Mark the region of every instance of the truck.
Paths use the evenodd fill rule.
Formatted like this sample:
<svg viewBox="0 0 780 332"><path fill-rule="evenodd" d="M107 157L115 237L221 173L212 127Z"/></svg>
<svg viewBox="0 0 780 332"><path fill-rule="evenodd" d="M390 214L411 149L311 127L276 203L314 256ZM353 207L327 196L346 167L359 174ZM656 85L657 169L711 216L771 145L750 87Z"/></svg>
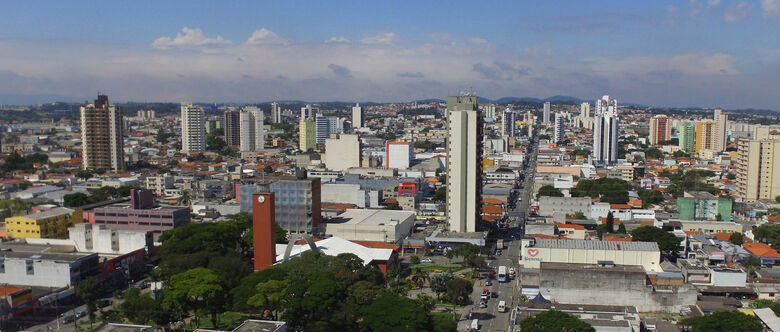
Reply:
<svg viewBox="0 0 780 332"><path fill-rule="evenodd" d="M498 280L500 283L507 282L507 267L505 266L499 266L498 275Z"/></svg>
<svg viewBox="0 0 780 332"><path fill-rule="evenodd" d="M498 239L497 241L496 248L499 249L504 249L504 243L503 239Z"/></svg>

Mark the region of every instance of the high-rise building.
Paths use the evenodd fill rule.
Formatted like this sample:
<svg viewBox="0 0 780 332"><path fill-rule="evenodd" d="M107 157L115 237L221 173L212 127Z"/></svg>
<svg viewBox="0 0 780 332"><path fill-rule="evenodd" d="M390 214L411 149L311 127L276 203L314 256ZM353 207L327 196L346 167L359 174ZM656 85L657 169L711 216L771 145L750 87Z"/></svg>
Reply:
<svg viewBox="0 0 780 332"><path fill-rule="evenodd" d="M502 121L502 135L507 136L514 137L516 130L516 125L515 112L509 107L503 112Z"/></svg>
<svg viewBox="0 0 780 332"><path fill-rule="evenodd" d="M533 125L535 121L535 119L533 114L531 111L527 111L524 115L523 118L523 122L528 125Z"/></svg>
<svg viewBox="0 0 780 332"><path fill-rule="evenodd" d="M671 139L671 122L669 118L665 115L657 115L650 120L650 129L649 136L651 145L657 145L661 142Z"/></svg>
<svg viewBox="0 0 780 332"><path fill-rule="evenodd" d="M687 153L692 153L696 151L696 129L695 125L691 122L685 122L680 125L678 131L678 136L679 148Z"/></svg>
<svg viewBox="0 0 780 332"><path fill-rule="evenodd" d="M230 147L240 147L240 112L235 109L229 109L225 111L223 123L224 123L224 134L226 145Z"/></svg>
<svg viewBox="0 0 780 332"><path fill-rule="evenodd" d="M704 120L696 123L696 153L700 154L704 151L714 152L716 141L716 123L712 120Z"/></svg>
<svg viewBox="0 0 780 332"><path fill-rule="evenodd" d="M449 230L453 232L475 232L477 228L477 222L480 218L480 213L482 186L481 158L482 154L482 119L478 109L477 96L448 96L447 101L447 210L447 215L449 222Z"/></svg>
<svg viewBox="0 0 780 332"><path fill-rule="evenodd" d="M413 148L412 143L408 142L389 141L386 145L386 152L385 165L387 168L408 169L413 158Z"/></svg>
<svg viewBox="0 0 780 332"><path fill-rule="evenodd" d="M344 123L345 119L337 116L328 116L327 118L328 122L329 134L340 134L344 132Z"/></svg>
<svg viewBox="0 0 780 332"><path fill-rule="evenodd" d="M264 149L265 138L264 119L264 113L260 108L253 106L247 106L240 112L240 151L258 151Z"/></svg>
<svg viewBox="0 0 780 332"><path fill-rule="evenodd" d="M299 126L299 147L301 151L305 152L312 148L312 150L316 149L316 125L313 119L309 118L300 121Z"/></svg>
<svg viewBox="0 0 780 332"><path fill-rule="evenodd" d="M199 153L205 151L206 144L205 125L205 112L202 107L182 102L181 109L182 152L185 153L195 152Z"/></svg>
<svg viewBox="0 0 780 332"><path fill-rule="evenodd" d="M218 117L210 117L205 120L205 126L204 126L206 134L211 134L215 133L218 129L222 129L222 121L223 120Z"/></svg>
<svg viewBox="0 0 780 332"><path fill-rule="evenodd" d="M737 196L744 202L751 202L759 200L773 201L778 196L780 196L780 140L774 139L739 139L738 144L737 175Z"/></svg>
<svg viewBox="0 0 780 332"><path fill-rule="evenodd" d="M719 152L725 151L727 144L727 137L728 115L723 113L721 109L715 109L714 112L715 130L714 143L713 150Z"/></svg>
<svg viewBox="0 0 780 332"><path fill-rule="evenodd" d="M587 102L583 102L580 106L580 116L584 118L590 118L590 104Z"/></svg>
<svg viewBox="0 0 780 332"><path fill-rule="evenodd" d="M617 114L617 100L605 95L600 100L596 100L596 108L593 127L593 146L592 157L593 163L600 164L614 164L618 158L618 146L619 118Z"/></svg>
<svg viewBox="0 0 780 332"><path fill-rule="evenodd" d="M485 108L485 118L494 119L496 119L496 105L491 103L492 104L488 104Z"/></svg>
<svg viewBox="0 0 780 332"><path fill-rule="evenodd" d="M326 139L330 137L331 131L331 123L328 117L326 117L321 114L317 114L315 118L316 130L316 144L324 144Z"/></svg>
<svg viewBox="0 0 780 332"><path fill-rule="evenodd" d="M364 117L363 108L358 104L360 103L356 103L356 105L352 107L352 127L355 128L360 128L364 127Z"/></svg>
<svg viewBox="0 0 780 332"><path fill-rule="evenodd" d="M543 123L550 123L550 117L551 107L551 103L549 102L545 102L543 105Z"/></svg>
<svg viewBox="0 0 780 332"><path fill-rule="evenodd" d="M313 105L309 104L308 104L301 108L301 120L314 117L318 112L318 109L311 106Z"/></svg>
<svg viewBox="0 0 780 332"><path fill-rule="evenodd" d="M349 168L357 167L361 167L361 154L360 143L358 135L340 135L336 138L329 138L325 140L325 167L329 170L342 172Z"/></svg>
<svg viewBox="0 0 780 332"><path fill-rule="evenodd" d="M282 111L280 104L276 102L272 102L271 105L271 122L274 123L281 123Z"/></svg>
<svg viewBox="0 0 780 332"><path fill-rule="evenodd" d="M99 95L92 105L87 103L80 107L80 115L82 146L82 161L84 169L119 171L123 166L124 159L123 142L123 119L122 108L109 103L107 95Z"/></svg>
<svg viewBox="0 0 780 332"><path fill-rule="evenodd" d="M564 139L565 127L565 120L564 116L560 113L556 113L555 115L554 130L554 136L553 138L555 143L562 142Z"/></svg>
<svg viewBox="0 0 780 332"><path fill-rule="evenodd" d="M236 184L236 190L241 212L253 212L253 195L257 193L274 193L274 213L275 223L291 234L311 233L318 229L319 224L322 220L321 205L322 198L321 193L321 182L319 178L306 178L305 171L298 176L266 176L261 178L249 179Z"/></svg>

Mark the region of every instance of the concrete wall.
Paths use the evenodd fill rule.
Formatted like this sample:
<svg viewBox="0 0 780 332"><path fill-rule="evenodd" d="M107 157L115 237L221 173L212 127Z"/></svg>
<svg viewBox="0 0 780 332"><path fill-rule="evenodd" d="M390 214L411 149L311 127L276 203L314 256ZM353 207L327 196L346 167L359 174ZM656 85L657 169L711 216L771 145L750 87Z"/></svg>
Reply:
<svg viewBox="0 0 780 332"><path fill-rule="evenodd" d="M566 214L574 214L577 212L582 212L586 217L590 217L591 201L591 197L573 197L569 198L565 197L553 197L543 196L539 198L539 208L538 215L551 216L558 212Z"/></svg>

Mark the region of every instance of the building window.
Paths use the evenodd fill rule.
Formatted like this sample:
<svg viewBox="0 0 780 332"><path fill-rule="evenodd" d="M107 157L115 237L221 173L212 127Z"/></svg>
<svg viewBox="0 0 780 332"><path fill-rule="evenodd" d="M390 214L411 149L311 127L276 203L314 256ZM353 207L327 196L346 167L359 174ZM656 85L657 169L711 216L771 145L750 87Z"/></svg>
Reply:
<svg viewBox="0 0 780 332"><path fill-rule="evenodd" d="M33 260L27 260L25 261L26 265L26 274L29 275L34 275L34 269Z"/></svg>

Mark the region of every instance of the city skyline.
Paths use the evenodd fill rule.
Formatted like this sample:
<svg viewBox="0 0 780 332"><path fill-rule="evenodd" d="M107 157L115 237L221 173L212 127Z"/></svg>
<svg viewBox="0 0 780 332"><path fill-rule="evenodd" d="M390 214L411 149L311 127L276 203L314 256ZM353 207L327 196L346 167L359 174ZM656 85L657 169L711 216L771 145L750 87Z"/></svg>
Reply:
<svg viewBox="0 0 780 332"><path fill-rule="evenodd" d="M751 1L706 1L641 4L613 2L549 4L496 3L479 8L460 1L444 6L406 2L387 4L328 4L240 3L229 6L174 2L149 6L135 4L39 3L6 4L0 21L0 60L0 104L84 100L84 91L102 91L118 101L255 102L277 100L337 100L389 102L439 98L470 87L485 98L569 95L584 98L608 93L630 102L662 107L749 108L780 109L780 97L772 90L780 81L780 38L773 33L780 23L780 4L775 0ZM443 14L474 11L474 20L450 20ZM24 18L36 14L38 24L27 24ZM73 24L88 19L92 24Z"/></svg>

